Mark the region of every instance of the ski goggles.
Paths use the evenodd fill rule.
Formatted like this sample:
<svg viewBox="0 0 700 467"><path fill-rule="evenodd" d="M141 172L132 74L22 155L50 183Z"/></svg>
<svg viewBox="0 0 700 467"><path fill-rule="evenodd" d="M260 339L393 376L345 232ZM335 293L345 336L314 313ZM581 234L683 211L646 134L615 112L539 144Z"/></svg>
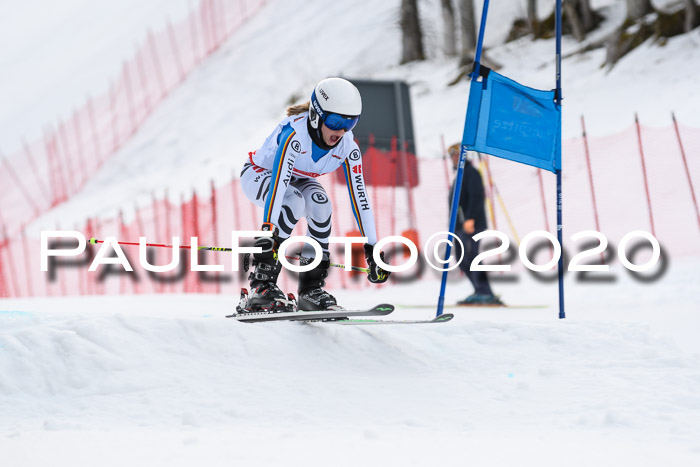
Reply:
<svg viewBox="0 0 700 467"><path fill-rule="evenodd" d="M344 116L339 114L333 113L329 113L325 118L323 123L330 129L335 131L342 130L349 131L353 129L356 125L359 120L359 116Z"/></svg>

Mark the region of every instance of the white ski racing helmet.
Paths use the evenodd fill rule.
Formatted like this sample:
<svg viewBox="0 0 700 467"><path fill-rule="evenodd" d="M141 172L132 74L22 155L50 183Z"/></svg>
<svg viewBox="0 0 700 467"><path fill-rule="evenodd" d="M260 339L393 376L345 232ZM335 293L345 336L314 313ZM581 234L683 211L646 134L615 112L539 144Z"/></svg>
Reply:
<svg viewBox="0 0 700 467"><path fill-rule="evenodd" d="M332 130L342 130L350 131L357 123L362 110L361 96L357 88L350 82L341 78L334 77L325 79L318 83L312 94L309 109L309 121L312 128L319 129L324 124Z"/></svg>

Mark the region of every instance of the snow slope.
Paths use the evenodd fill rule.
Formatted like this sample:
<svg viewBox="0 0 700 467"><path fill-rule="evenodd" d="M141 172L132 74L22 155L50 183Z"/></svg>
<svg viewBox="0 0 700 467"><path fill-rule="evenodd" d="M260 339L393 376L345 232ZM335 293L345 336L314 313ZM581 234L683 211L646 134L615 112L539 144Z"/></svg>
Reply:
<svg viewBox="0 0 700 467"><path fill-rule="evenodd" d="M633 282L621 271L615 287L597 287L595 300L587 287L568 281L569 319L557 321L554 290L523 277L519 284L497 285L511 303L548 305L544 308L495 310L457 310L454 321L441 325L355 327L292 323L244 324L222 318L232 307L230 296L153 296L3 301L0 316L0 450L10 465L192 465L465 465L589 465L689 466L700 460L700 345L687 331L697 328L696 292L684 287L698 263L685 263L654 287ZM341 303L363 305L384 301L413 305L394 312L404 318L432 315L415 304L433 304L439 283L430 281L415 285L387 288L363 295L339 291ZM465 291L452 287L448 304Z"/></svg>

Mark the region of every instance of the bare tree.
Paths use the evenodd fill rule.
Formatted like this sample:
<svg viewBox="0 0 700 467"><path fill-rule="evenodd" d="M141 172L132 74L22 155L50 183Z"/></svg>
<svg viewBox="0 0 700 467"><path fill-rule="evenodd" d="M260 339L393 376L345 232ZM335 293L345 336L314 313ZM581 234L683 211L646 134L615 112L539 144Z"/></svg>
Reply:
<svg viewBox="0 0 700 467"><path fill-rule="evenodd" d="M461 39L460 64L463 65L470 63L474 60L475 53L477 42L476 25L473 0L458 0L460 13Z"/></svg>
<svg viewBox="0 0 700 467"><path fill-rule="evenodd" d="M400 24L402 32L402 56L401 63L407 63L412 61L423 60L425 59L422 34L417 3L417 0L402 0L401 5L400 20Z"/></svg>
<svg viewBox="0 0 700 467"><path fill-rule="evenodd" d="M606 64L613 66L622 57L651 37L661 37L667 34L660 31L655 32L655 24L660 24L657 19L652 25L640 20L645 16L655 11L649 0L626 0L626 21L609 37L606 49ZM658 17L665 16L660 12Z"/></svg>
<svg viewBox="0 0 700 467"><path fill-rule="evenodd" d="M566 20L574 37L580 42L584 40L587 33L596 27L595 17L590 5L590 0L564 0L563 5Z"/></svg>
<svg viewBox="0 0 700 467"><path fill-rule="evenodd" d="M650 2L650 0L626 0L627 13L626 18L628 20L636 20L654 11Z"/></svg>
<svg viewBox="0 0 700 467"><path fill-rule="evenodd" d="M592 30L595 26L595 21L592 9L590 5L590 0L579 0L579 4L581 16L582 21L584 29L587 32Z"/></svg>
<svg viewBox="0 0 700 467"><path fill-rule="evenodd" d="M471 70L470 64L474 63L477 44L477 29L476 16L474 6L474 0L457 0L457 5L459 9L459 24L461 44L459 55L459 64L460 72L449 84L455 84L464 78L468 78ZM482 65L494 70L497 70L502 66L491 59L483 49L480 60Z"/></svg>
<svg viewBox="0 0 700 467"><path fill-rule="evenodd" d="M690 31L695 28L698 24L698 19L700 15L695 0L684 0L685 10L685 15L684 30L686 33Z"/></svg>
<svg viewBox="0 0 700 467"><path fill-rule="evenodd" d="M537 14L537 0L527 0L527 16L528 26L530 30L534 37L539 37L539 22Z"/></svg>
<svg viewBox="0 0 700 467"><path fill-rule="evenodd" d="M456 42L456 28L454 10L452 0L441 0L441 7L443 22L444 33L443 34L443 46L445 55L449 57L453 57L457 55Z"/></svg>
<svg viewBox="0 0 700 467"><path fill-rule="evenodd" d="M577 0L564 0L563 5L564 11L566 14L567 21L571 28L572 33L578 42L582 42L585 38L585 29L576 9L577 4Z"/></svg>

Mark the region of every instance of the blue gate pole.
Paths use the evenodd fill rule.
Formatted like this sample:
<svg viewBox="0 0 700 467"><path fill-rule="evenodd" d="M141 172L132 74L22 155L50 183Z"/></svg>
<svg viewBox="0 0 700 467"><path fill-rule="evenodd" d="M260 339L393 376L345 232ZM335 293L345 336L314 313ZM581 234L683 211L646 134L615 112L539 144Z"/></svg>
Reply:
<svg viewBox="0 0 700 467"><path fill-rule="evenodd" d="M565 319L564 298L564 289L563 278L564 274L563 233L562 208L562 168L556 169L557 185L557 238L559 243L562 248L562 253L558 262L559 307L559 319ZM561 18L562 0L556 0L556 63L556 104L561 108L562 93L561 82L561 37L562 33L561 24Z"/></svg>
<svg viewBox="0 0 700 467"><path fill-rule="evenodd" d="M466 160L467 148L463 140L460 149L460 155L457 174L454 184L451 205L451 211L449 225L449 233L454 234L455 230L463 177L463 173ZM472 80L478 79L481 54L486 21L489 3L489 0L484 0L477 46L475 53L475 67L471 76ZM449 271L445 269L442 275L441 285L437 308L436 317L443 314L446 285ZM443 267L447 267L451 252L451 245L448 241L446 245Z"/></svg>
<svg viewBox="0 0 700 467"><path fill-rule="evenodd" d="M480 62L483 44L483 40L485 29L488 10L489 4L489 0L484 0L484 4L482 12L478 39L477 46L475 53L475 66L473 72L471 76L473 81L479 76L479 72Z"/></svg>
<svg viewBox="0 0 700 467"><path fill-rule="evenodd" d="M454 184L451 205L451 211L449 225L449 233L454 234L455 230L459 200L461 192L461 188L463 177L464 165L466 161L467 148L463 143L460 148L460 155L457 174ZM443 314L446 284L449 271L445 268L442 274L442 279L436 317ZM443 267L447 268L451 252L451 243L446 243L445 257Z"/></svg>

